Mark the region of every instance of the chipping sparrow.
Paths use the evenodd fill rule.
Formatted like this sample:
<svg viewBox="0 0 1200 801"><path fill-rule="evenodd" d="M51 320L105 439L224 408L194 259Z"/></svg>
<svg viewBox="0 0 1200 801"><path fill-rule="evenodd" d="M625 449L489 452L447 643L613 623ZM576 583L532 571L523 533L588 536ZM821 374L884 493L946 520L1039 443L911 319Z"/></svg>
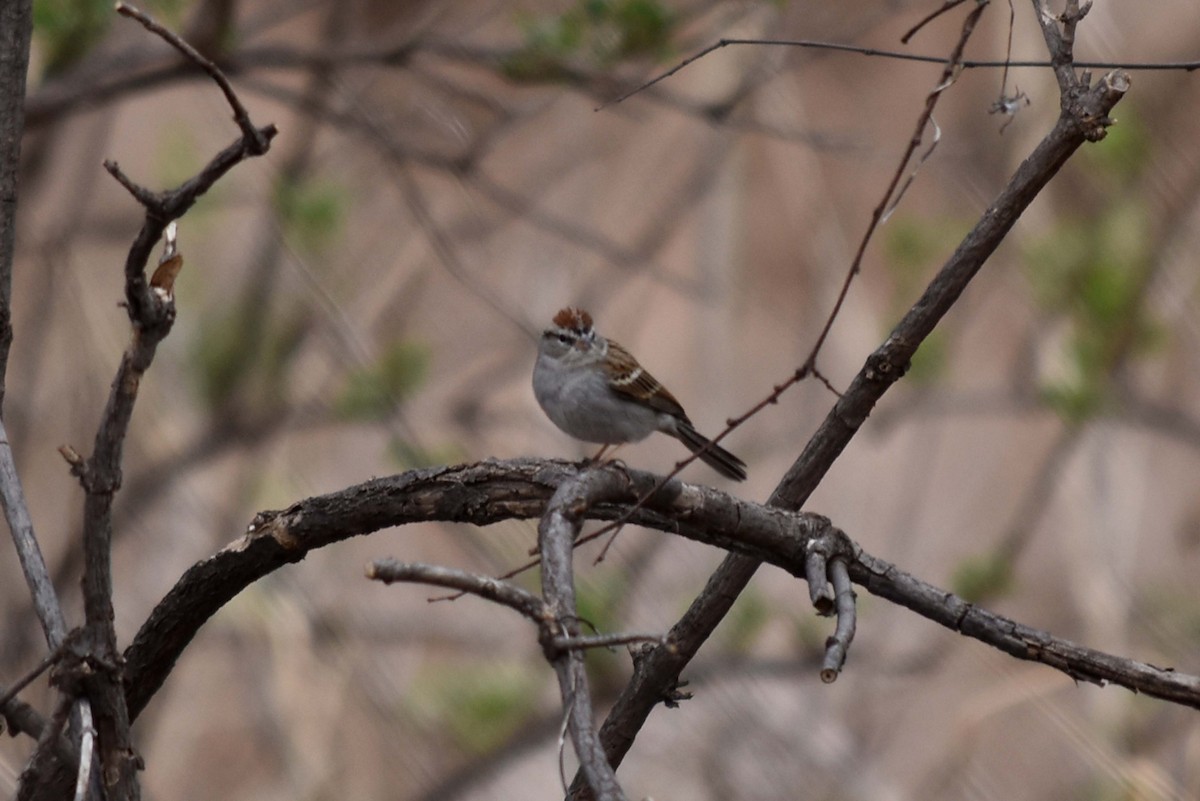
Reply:
<svg viewBox="0 0 1200 801"><path fill-rule="evenodd" d="M746 478L745 464L740 459L698 433L675 397L643 368L626 349L595 332L591 315L581 309L567 308L556 313L551 326L541 335L533 377L533 389L540 406L555 425L574 438L605 445L600 454L610 445L639 441L656 431L675 437L712 468L728 478L741 481Z"/></svg>

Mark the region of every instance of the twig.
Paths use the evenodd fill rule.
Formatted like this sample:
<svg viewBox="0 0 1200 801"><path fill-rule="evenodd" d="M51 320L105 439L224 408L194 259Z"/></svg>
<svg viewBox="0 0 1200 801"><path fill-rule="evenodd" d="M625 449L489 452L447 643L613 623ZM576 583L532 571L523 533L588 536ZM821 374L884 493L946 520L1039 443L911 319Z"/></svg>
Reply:
<svg viewBox="0 0 1200 801"><path fill-rule="evenodd" d="M293 70L305 72L330 67L368 65L413 70L411 56L424 53L470 65L490 68L512 57L514 50L466 48L459 41L452 44L427 39L382 45L375 48L351 48L340 50L311 50L298 47L275 45L252 46L222 55L221 66L226 74L246 77L255 72ZM100 68L92 75L51 80L26 100L26 128L36 129L69 114L93 108L128 94L198 77L191 65L181 62L163 63L163 58L151 53L121 54L111 62L113 69ZM705 48L705 53L732 45L781 46L837 52L918 63L944 63L944 57L813 40L791 40L726 38ZM1200 71L1200 60L1151 62L1117 61L1077 61L1076 67L1099 70L1154 71ZM963 69L1046 68L1053 66L1046 60L1011 61L972 59L963 61ZM642 83L621 98L627 98L651 85ZM123 70L114 78L107 77L117 67ZM611 99L599 107L604 108L620 101ZM656 77L654 84L668 76Z"/></svg>
<svg viewBox="0 0 1200 801"><path fill-rule="evenodd" d="M1091 0L1084 0L1082 5L1076 0L1067 0L1064 12L1058 16L1051 15L1044 0L1032 0L1035 16L1041 28L1051 59L1051 65L1055 73L1064 102L1070 100L1078 88L1087 88L1074 71L1087 65L1075 64L1073 51L1076 26L1091 8Z"/></svg>
<svg viewBox="0 0 1200 801"><path fill-rule="evenodd" d="M269 147L270 138L254 126L245 107L237 96L227 78L216 65L176 34L155 22L149 15L137 8L119 1L115 7L118 14L134 19L182 53L186 58L200 67L218 84L234 113L234 118L246 141L251 144L250 155L261 155L266 153Z"/></svg>
<svg viewBox="0 0 1200 801"><path fill-rule="evenodd" d="M638 643L653 643L657 645L667 645L667 638L660 634L614 633L615 634L569 636L557 637L551 640L552 645L556 648L564 650L585 650L595 648L610 648L614 646Z"/></svg>
<svg viewBox="0 0 1200 801"><path fill-rule="evenodd" d="M945 0L942 6L930 13L919 21L900 38L901 43L906 44L923 28L928 24L943 14L961 4L964 0Z"/></svg>
<svg viewBox="0 0 1200 801"><path fill-rule="evenodd" d="M66 622L36 537L4 424L0 419L0 496L3 500L4 510L21 566L27 582L38 618L42 626L46 640L51 649L56 649L64 641L67 631Z"/></svg>
<svg viewBox="0 0 1200 801"><path fill-rule="evenodd" d="M673 67L623 94L597 107L597 111L622 102L676 74L689 65L717 50L731 46L774 46L833 51L919 63L945 64L947 59L942 56L909 53L833 42L799 39L794 40L751 38L723 38L679 62ZM1179 71L1192 72L1200 69L1200 60L1158 62L1082 61L1073 62L1077 68L1106 70L1141 71ZM959 65L962 69L1005 69L1024 68L1043 69L1054 66L1053 61L1037 60L993 60L963 59Z"/></svg>
<svg viewBox="0 0 1200 801"><path fill-rule="evenodd" d="M1108 113L1130 87L1127 75L1117 71L1065 107L1056 125L1031 154L881 347L871 354L849 388L836 403L767 502L793 509L803 504L861 426L879 399L905 373L912 355L950 308L1031 202L1067 160L1085 142L1102 137ZM645 658L645 670L636 672L600 730L611 763L619 763L652 709L726 613L754 574L759 564L751 555L732 554L725 559L669 635L674 648L670 654L659 648Z"/></svg>
<svg viewBox="0 0 1200 801"><path fill-rule="evenodd" d="M14 698L27 686L56 662L61 655L61 645L48 654L36 665L6 690L0 693L0 710L4 709L10 701Z"/></svg>
<svg viewBox="0 0 1200 801"><path fill-rule="evenodd" d="M823 683L831 683L835 681L844 665L848 651L856 630L856 613L855 594L849 577L846 563L843 558L839 557L832 560L829 565L829 577L835 592L837 612L835 633L826 641L826 650L820 676Z"/></svg>
<svg viewBox="0 0 1200 801"><path fill-rule="evenodd" d="M405 563L392 559L372 561L366 568L366 578L389 584L398 582L427 584L455 589L465 594L475 595L511 608L541 627L552 623L554 619L551 609L543 600L521 588L493 578L442 566L416 563ZM582 650L642 642L664 643L663 635L628 633L593 635L562 636L549 632L547 636L553 648L560 650Z"/></svg>
<svg viewBox="0 0 1200 801"><path fill-rule="evenodd" d="M81 721L81 740L78 772L74 797L75 801L86 801L89 787L93 757L93 748L96 732L93 723L90 704L87 699L81 699L79 704Z"/></svg>
<svg viewBox="0 0 1200 801"><path fill-rule="evenodd" d="M904 184L900 186L906 167L923 138L924 130L931 123L933 111L942 93L953 84L964 49L987 3L979 3L965 19L959 39L949 58L943 60L945 67L940 81L927 96L925 107L916 124L915 130L891 180L872 215L831 310L803 364L765 397L740 416L727 420L725 429L712 438L710 446L715 445L767 406L775 404L786 391L809 375L817 374L817 357L829 335L844 303L854 279L858 274L868 246L877 228L895 208L920 167L933 152L939 137L935 138ZM623 521L618 520L583 538L580 545L613 530L612 535L596 559L597 563L602 561L615 540ZM663 486L699 457L704 448L678 463L674 469L664 477L655 491ZM841 396L824 377L820 376L822 383L836 395ZM706 54L702 52L691 60Z"/></svg>
<svg viewBox="0 0 1200 801"><path fill-rule="evenodd" d="M535 595L519 587L486 576L482 576L451 568L417 563L404 563L391 559L375 561L368 565L366 571L367 578L388 584L396 582L420 583L456 589L463 593L475 595L511 608L539 625L545 624L552 617L549 609L543 601Z"/></svg>
<svg viewBox="0 0 1200 801"><path fill-rule="evenodd" d="M810 596L810 601L819 614L828 615L832 610L832 604L835 599L834 593L828 580L827 561L827 555L825 550L809 546L805 560L805 569L804 573Z"/></svg>

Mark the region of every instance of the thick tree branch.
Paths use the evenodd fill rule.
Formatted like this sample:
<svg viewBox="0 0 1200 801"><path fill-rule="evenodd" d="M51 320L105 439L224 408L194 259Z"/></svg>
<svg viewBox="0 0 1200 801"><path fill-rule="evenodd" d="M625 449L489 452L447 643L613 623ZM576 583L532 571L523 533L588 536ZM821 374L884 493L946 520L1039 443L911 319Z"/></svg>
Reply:
<svg viewBox="0 0 1200 801"><path fill-rule="evenodd" d="M360 484L332 494L306 499L284 510L260 513L246 534L188 570L155 609L126 652L129 713L136 718L169 674L176 660L204 622L248 585L282 566L302 560L310 550L388 527L433 520L487 525L502 520L540 518L556 488L577 474L577 465L533 458L413 471ZM672 482L632 515L631 522L742 554L755 565L765 560L803 579L811 543L832 537L841 544L831 550L830 560L844 559L852 579L873 593L889 599L950 628L1023 658L1048 664L1076 676L1103 680L1176 703L1200 709L1200 678L1087 649L985 611L865 553L818 514L790 512L740 500L710 488ZM621 496L588 510L588 517L610 521L623 515L658 482L654 474L607 468L624 482Z"/></svg>

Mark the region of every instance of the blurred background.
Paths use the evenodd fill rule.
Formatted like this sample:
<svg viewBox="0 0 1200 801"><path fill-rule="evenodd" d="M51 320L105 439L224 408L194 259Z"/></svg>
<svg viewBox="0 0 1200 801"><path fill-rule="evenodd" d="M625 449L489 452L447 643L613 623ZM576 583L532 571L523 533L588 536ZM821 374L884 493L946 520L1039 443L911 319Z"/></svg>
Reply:
<svg viewBox="0 0 1200 801"><path fill-rule="evenodd" d="M164 0L146 8L224 65L256 122L281 128L270 154L238 166L181 221L178 320L141 387L116 508L116 622L123 645L186 568L241 535L255 512L415 466L527 455L580 458L592 450L556 431L528 388L537 332L562 305L582 305L679 397L700 429L711 435L790 376L812 347L941 66L798 48L728 46L621 104L597 107L721 37L809 39L945 56L956 42L966 7L944 15L904 47L898 39L938 2L679 2L664 0L434 3ZM836 464L806 508L828 515L869 552L1034 627L1122 656L1200 674L1200 203L1200 77L1183 71L1137 72L1107 139L1080 152L1035 203ZM252 586L203 628L137 726L147 799L474 799L559 797L557 687L525 620L476 599L427 604L436 591L366 582L363 564L385 555L497 574L523 562L537 535L533 521L487 527L412 526L333 546ZM804 585L765 566L684 677L696 699L654 713L619 774L630 797L665 799L1183 799L1200 797L1200 725L1194 712L1118 689L1076 685L1057 671L1015 660L860 592L859 633L838 683L821 685L816 665L831 622L813 617ZM87 454L129 329L121 301L123 262L142 212L100 166L109 157L145 186L174 187L239 135L218 88L105 0L38 0L20 202L13 347L5 415L38 534L72 622L79 621L81 491L54 449L66 443ZM817 364L843 389L1058 115L1058 91L1049 70L966 70L937 106L941 142L873 244ZM685 609L723 553L658 533L627 529L602 565L584 548L577 561L582 614L604 631L665 631ZM1199 59L1200 23L1191 0L1152 3L1098 3L1080 26L1077 57L1103 62ZM724 441L750 465L743 496L763 501L835 400L827 388L804 381ZM15 557L0 549L0 680L7 685L44 655L44 646ZM968 58L1004 59L1010 6L993 2L969 43ZM590 656L601 715L629 675L630 657L622 651ZM665 472L686 452L658 436L619 453L630 465ZM1014 3L1013 59L1046 58L1029 3ZM11 794L31 742L0 741L0 791ZM988 112L1002 91L1029 100L1012 119ZM699 463L684 478L724 485ZM22 696L46 710L44 681Z"/></svg>

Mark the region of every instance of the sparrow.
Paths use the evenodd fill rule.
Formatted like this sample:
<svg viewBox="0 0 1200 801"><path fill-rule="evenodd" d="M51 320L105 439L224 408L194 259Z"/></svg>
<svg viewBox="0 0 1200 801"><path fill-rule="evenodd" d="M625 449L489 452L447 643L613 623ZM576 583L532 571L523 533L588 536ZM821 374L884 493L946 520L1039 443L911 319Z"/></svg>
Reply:
<svg viewBox="0 0 1200 801"><path fill-rule="evenodd" d="M740 482L746 478L746 465L742 460L698 432L677 399L622 346L598 333L588 312L577 308L564 308L558 312L540 337L532 381L535 396L542 409L557 427L574 438L604 445L597 458L611 445L641 441L654 432L661 432L679 440L703 461L723 476Z"/></svg>

